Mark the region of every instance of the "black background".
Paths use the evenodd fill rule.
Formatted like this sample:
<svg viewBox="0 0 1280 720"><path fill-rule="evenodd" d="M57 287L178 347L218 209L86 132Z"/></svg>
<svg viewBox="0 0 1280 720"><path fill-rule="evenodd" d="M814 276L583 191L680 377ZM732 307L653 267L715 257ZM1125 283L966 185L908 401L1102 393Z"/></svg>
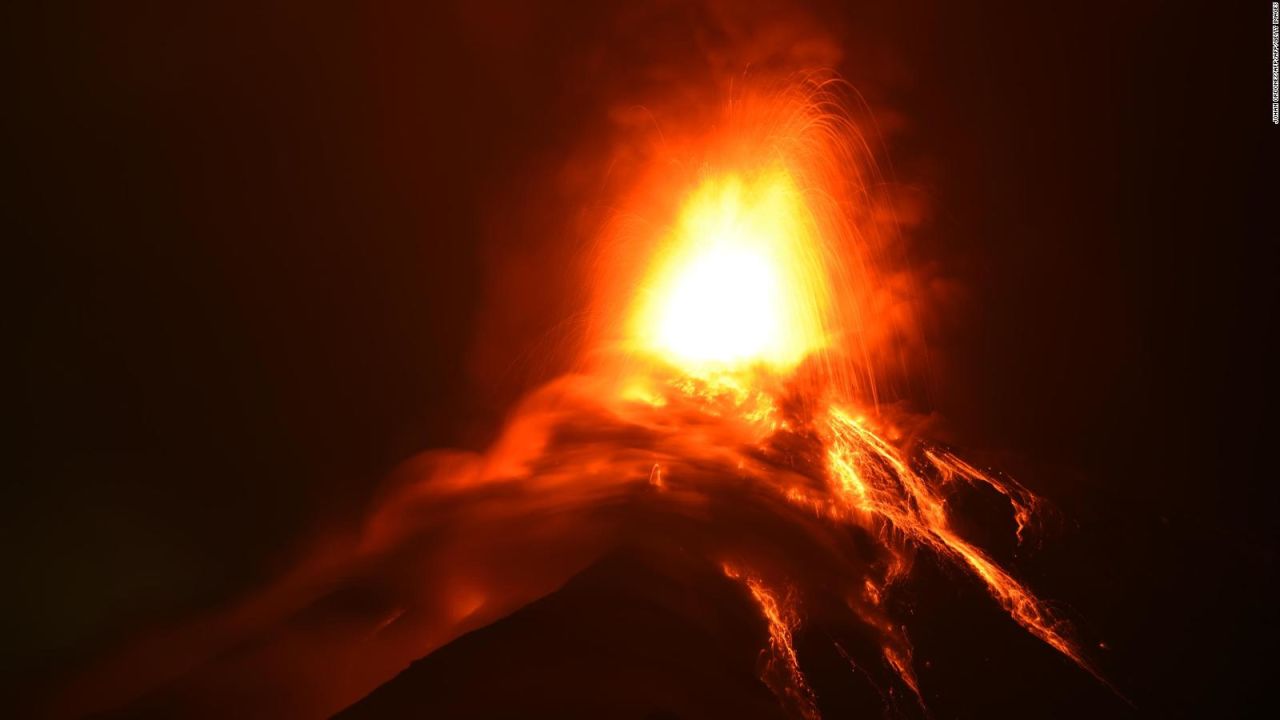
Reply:
<svg viewBox="0 0 1280 720"><path fill-rule="evenodd" d="M488 239L492 222L601 125L608 101L625 95L628 62L687 51L680 39L699 13L667 5L643 31L618 24L615 9L497 3L430 9L410 3L347 7L103 3L59 10L5 11L6 218L12 442L5 497L5 639L14 698L38 694L143 628L211 607L275 574L314 528L359 517L380 477L410 453L436 446L482 447L518 390L555 368L524 359L496 378L480 347L524 358L558 323L568 297L551 282L503 322L485 314L504 297L487 274L490 253L519 250L523 238ZM1064 523L1022 574L1107 642L1100 664L1146 715L1245 715L1272 677L1275 483L1273 425L1276 133L1269 119L1268 4L920 3L906 8L826 5L814 11L854 48L841 72L907 119L891 148L897 178L927 194L930 219L915 232L917 245L967 291L957 325L935 339L937 383L927 400L965 445L1028 460L1043 471L1024 480L1055 504Z"/></svg>

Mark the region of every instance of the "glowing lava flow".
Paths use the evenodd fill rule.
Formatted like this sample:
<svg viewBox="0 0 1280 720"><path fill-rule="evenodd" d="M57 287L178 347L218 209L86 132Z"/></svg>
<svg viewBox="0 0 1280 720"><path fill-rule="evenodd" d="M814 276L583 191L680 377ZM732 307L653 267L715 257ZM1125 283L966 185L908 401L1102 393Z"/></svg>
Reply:
<svg viewBox="0 0 1280 720"><path fill-rule="evenodd" d="M912 540L968 566L985 584L989 591L1022 627L1090 671L1079 650L1064 636L1065 626L1036 598L977 548L953 531L944 500L930 479L943 483L956 479L985 484L1011 499L1020 537L1032 510L1033 497L1016 485L1005 483L944 452L925 448L922 461L930 474L913 470L897 450L838 407L829 409L829 466L834 494L850 508L869 519L882 522ZM832 509L838 517L839 505Z"/></svg>

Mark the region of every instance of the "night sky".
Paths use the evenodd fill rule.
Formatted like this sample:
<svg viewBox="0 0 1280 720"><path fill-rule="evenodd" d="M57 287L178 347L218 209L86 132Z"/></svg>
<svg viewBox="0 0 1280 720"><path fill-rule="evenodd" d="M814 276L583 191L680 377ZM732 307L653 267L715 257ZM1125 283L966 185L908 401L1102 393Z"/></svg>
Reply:
<svg viewBox="0 0 1280 720"><path fill-rule="evenodd" d="M411 454L435 447L485 448L514 399L565 368L577 350L567 324L582 295L559 270L601 204L610 109L662 86L666 72L731 39L702 3L662 2L652 9L487 2L334 7L305 3L110 3L4 11L5 198L13 440L3 506L5 700L29 712L73 676L140 632L220 605L277 575L315 532L359 520L385 475ZM1106 644L1098 664L1145 716L1246 716L1273 680L1275 637L1275 401L1277 128L1270 121L1268 3L847 3L802 10L747 2L749 16L821 28L845 51L839 69L883 121L892 177L926 209L911 235L911 255L956 289L931 322L930 378L914 388L913 407L943 417L950 442L1000 462L1056 508L1047 539L1018 571ZM697 98L692 79L677 90Z"/></svg>

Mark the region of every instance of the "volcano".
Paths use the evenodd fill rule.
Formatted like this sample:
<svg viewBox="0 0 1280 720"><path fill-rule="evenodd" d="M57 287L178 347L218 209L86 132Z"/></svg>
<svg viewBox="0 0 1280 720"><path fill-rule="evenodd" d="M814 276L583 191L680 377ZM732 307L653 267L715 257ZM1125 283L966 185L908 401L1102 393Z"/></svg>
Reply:
<svg viewBox="0 0 1280 720"><path fill-rule="evenodd" d="M1274 278L1274 127L1264 99L1273 17L1247 3L885 3L872 0L585 2L285 3L247 9L230 3L12 4L7 122L13 319L7 325L16 436L6 479L6 668L0 717L321 718L342 714L390 717L1249 717L1268 706L1277 583L1274 371L1280 284Z"/></svg>
<svg viewBox="0 0 1280 720"><path fill-rule="evenodd" d="M316 717L347 709L349 717L503 715L822 718L875 707L900 716L926 716L939 687L917 653L918 573L940 570L1001 616L995 635L1012 628L1082 677L1109 688L1074 624L1012 571L1013 549L974 528L1006 528L1019 549L1037 532L1042 500L1018 481L930 439L930 422L890 400L892 368L912 346L909 269L895 265L891 201L876 196L875 160L833 76L805 75L737 91L721 122L670 145L697 169L682 177L662 161L619 210L620 220L602 232L590 264L595 271L579 366L530 392L512 409L498 438L484 452L428 451L398 471L359 528L321 542L289 574L237 606L128 653L84 695L113 694L140 715ZM991 637L973 638L951 671L990 654ZM992 517L964 517L976 498Z"/></svg>

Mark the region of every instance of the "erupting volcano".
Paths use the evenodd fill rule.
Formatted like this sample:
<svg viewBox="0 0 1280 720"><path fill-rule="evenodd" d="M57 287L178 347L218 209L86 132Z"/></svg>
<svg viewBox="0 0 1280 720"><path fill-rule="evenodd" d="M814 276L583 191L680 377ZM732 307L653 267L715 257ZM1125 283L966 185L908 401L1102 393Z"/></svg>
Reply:
<svg viewBox="0 0 1280 720"><path fill-rule="evenodd" d="M591 248L592 287L584 356L576 370L525 396L486 453L432 452L406 465L364 528L356 536L335 538L275 586L231 611L133 651L119 664L149 667L170 689L139 702L144 709L243 709L243 698L289 696L289 714L312 716L351 707L352 716L377 716L405 708L422 673L443 673L505 624L555 612L554 597L615 597L583 588L621 574L653 593L670 583L708 627L735 618L734 602L755 614L728 632L754 647L755 687L771 694L772 710L747 699L738 711L817 719L833 701L809 676L812 664L845 664L844 683L870 688L890 709L909 716L928 712L912 640L910 603L894 598L920 561L952 567L949 577L984 589L1012 621L1090 674L1098 675L1063 619L964 531L952 500L967 493L999 493L1019 543L1034 530L1039 501L1024 486L925 439L885 379L912 360L910 273L893 258L898 237L868 136L851 117L846 86L833 78L805 76L787 83L737 87L712 125L670 133ZM675 713L702 714L640 673L624 691ZM101 692L130 695L109 669L93 681ZM561 636L538 650L548 658L577 641ZM428 659L362 701L367 694L424 655ZM211 668L192 681L182 674L201 665ZM823 628L806 643L796 641L808 628ZM284 701L258 702L269 713ZM561 710L586 700L562 699Z"/></svg>

